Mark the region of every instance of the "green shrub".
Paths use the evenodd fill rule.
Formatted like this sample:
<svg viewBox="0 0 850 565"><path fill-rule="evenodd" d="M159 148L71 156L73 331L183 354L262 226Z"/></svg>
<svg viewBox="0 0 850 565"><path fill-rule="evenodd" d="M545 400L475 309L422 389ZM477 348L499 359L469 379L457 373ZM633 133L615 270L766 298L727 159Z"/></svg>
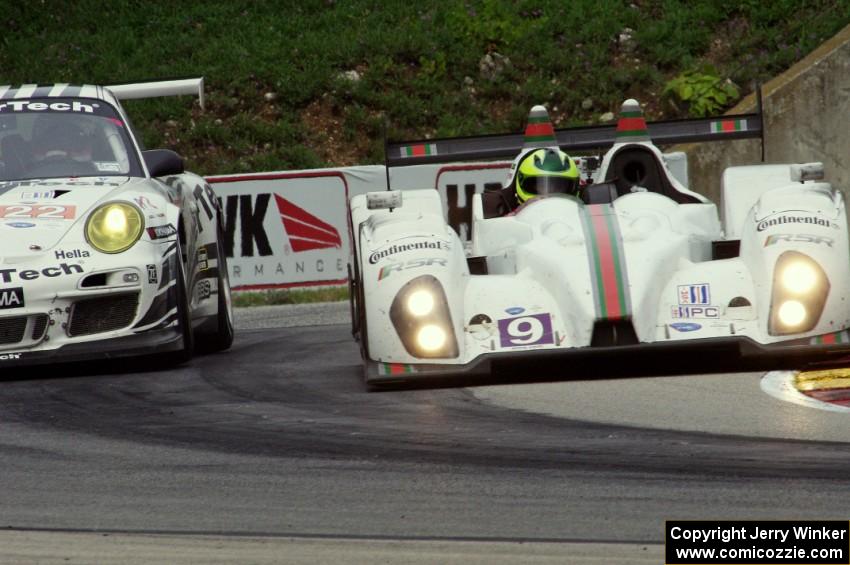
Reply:
<svg viewBox="0 0 850 565"><path fill-rule="evenodd" d="M710 66L705 66L700 69L685 71L665 84L663 93L676 99L686 104L690 117L702 117L719 114L725 108L740 97L739 89L730 81L720 78L714 68Z"/></svg>

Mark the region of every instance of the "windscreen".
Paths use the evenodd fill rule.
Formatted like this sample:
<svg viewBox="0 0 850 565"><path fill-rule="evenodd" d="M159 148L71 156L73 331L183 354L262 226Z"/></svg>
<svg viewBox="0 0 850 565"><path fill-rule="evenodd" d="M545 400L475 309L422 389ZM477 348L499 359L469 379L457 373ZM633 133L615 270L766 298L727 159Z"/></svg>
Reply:
<svg viewBox="0 0 850 565"><path fill-rule="evenodd" d="M535 177L531 176L523 179L521 186L524 192L537 195L560 194L575 194L576 190L577 181L566 177L550 176L543 176Z"/></svg>
<svg viewBox="0 0 850 565"><path fill-rule="evenodd" d="M92 176L143 176L136 152L130 140L128 128L114 108L100 100L80 99L46 98L47 99L0 100L0 180L5 181L28 179Z"/></svg>

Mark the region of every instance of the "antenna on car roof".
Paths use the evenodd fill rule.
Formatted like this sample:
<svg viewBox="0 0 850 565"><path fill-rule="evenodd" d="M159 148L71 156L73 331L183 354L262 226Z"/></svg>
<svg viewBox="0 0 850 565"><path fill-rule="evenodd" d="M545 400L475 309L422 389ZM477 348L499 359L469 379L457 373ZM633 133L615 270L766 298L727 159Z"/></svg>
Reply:
<svg viewBox="0 0 850 565"><path fill-rule="evenodd" d="M760 133L761 151L761 162L765 163L765 131L766 125L763 113L763 104L761 84L756 81L756 102L757 106L756 110L761 123Z"/></svg>
<svg viewBox="0 0 850 565"><path fill-rule="evenodd" d="M388 118L384 115L383 128L384 154L385 162L385 167L386 181L387 191L391 191L391 185L389 167L389 160L388 125Z"/></svg>

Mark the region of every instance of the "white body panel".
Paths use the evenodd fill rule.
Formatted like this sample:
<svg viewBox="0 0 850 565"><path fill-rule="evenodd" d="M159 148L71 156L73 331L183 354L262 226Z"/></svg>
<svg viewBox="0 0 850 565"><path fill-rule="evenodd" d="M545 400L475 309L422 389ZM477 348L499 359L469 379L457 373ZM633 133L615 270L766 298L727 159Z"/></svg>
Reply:
<svg viewBox="0 0 850 565"><path fill-rule="evenodd" d="M694 198L684 204L651 190L619 196L610 204L588 206L575 197L561 196L534 199L505 217L484 219L480 194L473 201L472 243L465 253L459 238L444 221L436 190L405 190L403 207L392 210L367 210L365 195L350 200L358 278L355 287L362 286L362 300L354 307L364 318L366 362L424 368L447 365L472 366L485 355L510 355L530 350L589 350L599 338L599 324L631 324L637 344L670 344L716 338L747 338L760 347L781 343L807 344L847 341L850 324L850 270L846 215L841 194L825 182L791 183L788 165L766 165L728 170L724 175L724 227L714 204L689 191L666 170L673 188ZM389 316L390 306L407 282L426 273L436 278L444 291L458 348L457 357L425 358L412 353ZM797 332L771 329L771 316L780 295L774 286L778 259L789 250L804 255L819 265L829 280L823 307L811 328ZM740 252L728 258L713 259L712 242L734 244L740 239ZM471 274L467 257L486 262L488 274ZM602 163L599 178L603 178L616 144ZM600 310L600 296L609 301Z"/></svg>
<svg viewBox="0 0 850 565"><path fill-rule="evenodd" d="M0 360L13 364L40 363L91 358L174 351L183 343L177 288L185 287L189 323L196 329L209 326L220 314L218 295L224 291L229 308L229 288L220 288L218 244L220 213L212 190L203 178L186 172L162 178L151 178L144 157L130 131L127 149L140 162L139 173L133 176L87 176L10 179L0 182L0 323L16 329L0 333ZM90 215L103 204L116 202L130 205L140 213L143 224L142 236L124 252L104 253L90 243L85 231ZM58 85L31 90L30 108L49 108L52 98L83 99L88 104L108 105L114 110L116 123L127 123L126 115L111 92L99 87ZM152 93L127 85L121 97L144 97ZM4 89L5 96L19 98L24 89ZM60 111L72 112L70 104L63 102ZM24 319L26 328L21 339L18 334ZM175 94L166 88L153 95Z"/></svg>

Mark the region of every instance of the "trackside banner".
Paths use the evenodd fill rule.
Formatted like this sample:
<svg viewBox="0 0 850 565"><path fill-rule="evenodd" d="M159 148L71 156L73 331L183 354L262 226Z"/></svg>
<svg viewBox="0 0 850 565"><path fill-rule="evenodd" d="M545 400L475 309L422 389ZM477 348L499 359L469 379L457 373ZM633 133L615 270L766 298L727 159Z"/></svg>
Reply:
<svg viewBox="0 0 850 565"><path fill-rule="evenodd" d="M342 168L213 176L207 177L219 200L224 214L224 239L232 285L235 290L248 290L337 285L347 283L347 263L351 244L346 201L352 196L378 190L385 190L388 185L384 166L359 166ZM423 165L392 169L390 182L393 189L437 188L442 194L446 218L464 239L468 238L473 194L491 186L500 187L507 175L510 162Z"/></svg>

